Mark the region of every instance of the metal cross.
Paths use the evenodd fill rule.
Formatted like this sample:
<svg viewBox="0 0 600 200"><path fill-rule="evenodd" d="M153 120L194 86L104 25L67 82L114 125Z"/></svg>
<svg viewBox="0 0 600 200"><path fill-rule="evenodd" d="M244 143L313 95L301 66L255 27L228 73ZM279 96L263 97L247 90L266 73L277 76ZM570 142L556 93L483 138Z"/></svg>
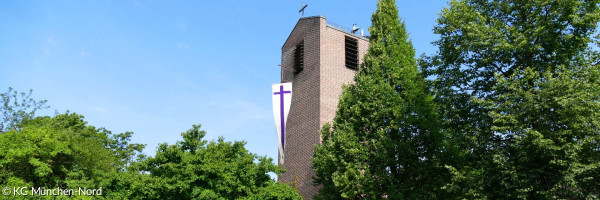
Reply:
<svg viewBox="0 0 600 200"><path fill-rule="evenodd" d="M299 10L299 14L301 12L302 13L302 17L304 17L304 11L305 9L308 5L303 2L302 4L302 8Z"/></svg>

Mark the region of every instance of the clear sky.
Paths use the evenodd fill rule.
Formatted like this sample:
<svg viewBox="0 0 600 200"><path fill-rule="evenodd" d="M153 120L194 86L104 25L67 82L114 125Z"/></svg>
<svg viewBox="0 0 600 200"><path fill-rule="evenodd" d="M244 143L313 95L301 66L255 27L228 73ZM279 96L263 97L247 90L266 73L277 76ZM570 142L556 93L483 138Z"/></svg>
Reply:
<svg viewBox="0 0 600 200"><path fill-rule="evenodd" d="M246 140L249 151L277 159L277 142L271 104L271 84L280 82L281 47L301 16L298 12L303 0L262 1L250 0L196 1L152 1L130 0L74 1L34 1L9 0L0 2L0 91L5 92L9 86L23 92L33 88L35 100L46 99L51 108L37 114L52 116L55 110L63 114L67 110L84 115L89 124L106 128L114 133L133 131L133 142L147 144L144 154L153 155L159 143L173 143L181 139L180 133L199 123L207 133L206 139L212 140L222 136L227 140ZM422 53L431 54L437 50L431 43L438 38L431 32L439 12L446 4L445 0L406 1L398 0L399 15L405 22L418 56ZM370 18L376 7L376 1L354 0L304 0L308 5L305 16L323 15L328 21L348 27L355 23L366 29L370 24Z"/></svg>

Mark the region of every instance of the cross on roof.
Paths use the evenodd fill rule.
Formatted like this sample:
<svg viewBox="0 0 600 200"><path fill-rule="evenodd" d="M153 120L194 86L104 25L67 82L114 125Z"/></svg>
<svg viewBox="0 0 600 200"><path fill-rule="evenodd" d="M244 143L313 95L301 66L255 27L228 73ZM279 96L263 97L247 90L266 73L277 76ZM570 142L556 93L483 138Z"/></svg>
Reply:
<svg viewBox="0 0 600 200"><path fill-rule="evenodd" d="M302 17L304 17L304 11L305 9L308 5L303 2L302 4L302 8L299 10L299 14L301 12L302 13Z"/></svg>

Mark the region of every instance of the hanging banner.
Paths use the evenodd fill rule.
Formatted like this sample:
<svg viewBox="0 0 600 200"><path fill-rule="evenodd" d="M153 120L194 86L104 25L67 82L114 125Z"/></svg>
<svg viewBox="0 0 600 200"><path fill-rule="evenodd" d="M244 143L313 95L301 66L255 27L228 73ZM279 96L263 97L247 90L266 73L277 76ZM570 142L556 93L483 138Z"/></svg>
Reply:
<svg viewBox="0 0 600 200"><path fill-rule="evenodd" d="M284 162L285 136L286 123L290 108L292 96L292 82L288 83L274 84L272 86L273 112L274 116L274 120L276 127L278 142L279 155L279 159L280 163Z"/></svg>

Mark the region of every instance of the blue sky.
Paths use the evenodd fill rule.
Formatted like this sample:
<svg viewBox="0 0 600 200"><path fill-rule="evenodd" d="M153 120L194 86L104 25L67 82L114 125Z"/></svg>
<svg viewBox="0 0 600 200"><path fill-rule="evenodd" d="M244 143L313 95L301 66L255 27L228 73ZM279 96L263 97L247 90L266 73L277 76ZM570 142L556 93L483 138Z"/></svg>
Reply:
<svg viewBox="0 0 600 200"><path fill-rule="evenodd" d="M84 115L89 124L106 128L114 133L134 131L133 142L147 144L144 154L153 155L159 143L173 143L181 139L180 133L199 123L207 133L206 139L212 140L222 136L227 140L246 140L249 151L277 159L277 141L271 107L271 84L279 82L280 74L281 47L301 15L298 12L303 0L265 1L248 0L198 1L144 1L140 0L66 1L30 1L11 0L0 2L0 91L5 92L9 86L21 92L34 89L34 99L46 99L51 108L37 114L52 115L56 109L60 114L68 110ZM431 32L438 14L447 1L403 1L397 1L400 17L404 19L418 56L422 53L431 54L437 51L431 42L438 38ZM354 23L365 29L370 25L370 18L376 7L376 1L354 1L332 0L328 1L304 0L308 5L305 16L323 15L331 22L349 27Z"/></svg>

